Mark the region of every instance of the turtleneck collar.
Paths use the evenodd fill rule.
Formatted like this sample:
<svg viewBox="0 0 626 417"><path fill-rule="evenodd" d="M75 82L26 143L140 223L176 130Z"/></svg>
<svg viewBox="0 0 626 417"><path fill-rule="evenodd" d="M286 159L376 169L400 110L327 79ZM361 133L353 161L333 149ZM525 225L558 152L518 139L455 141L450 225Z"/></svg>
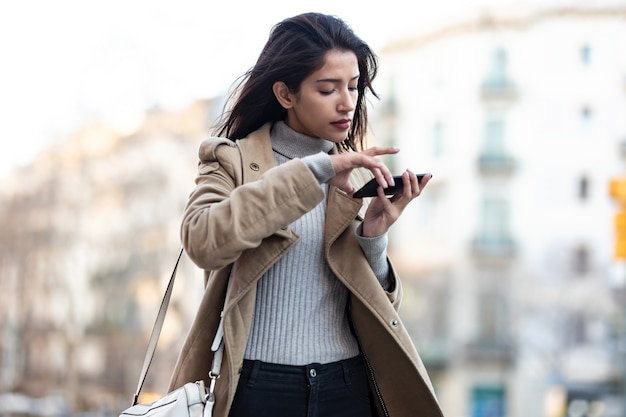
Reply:
<svg viewBox="0 0 626 417"><path fill-rule="evenodd" d="M283 121L279 121L272 126L270 134L273 151L290 159L301 158L321 152L329 153L334 148L334 143L325 139L311 137L297 132L292 129Z"/></svg>

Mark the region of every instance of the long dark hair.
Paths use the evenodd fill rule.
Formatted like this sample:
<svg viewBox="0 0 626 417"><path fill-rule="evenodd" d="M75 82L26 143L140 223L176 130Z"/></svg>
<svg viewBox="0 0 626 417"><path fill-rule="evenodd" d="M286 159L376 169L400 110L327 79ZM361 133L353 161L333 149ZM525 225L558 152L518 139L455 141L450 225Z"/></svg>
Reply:
<svg viewBox="0 0 626 417"><path fill-rule="evenodd" d="M368 121L367 114L366 91L371 92L376 99L378 96L371 86L378 70L377 57L366 43L360 39L344 21L334 16L317 13L304 13L281 21L272 28L270 35L255 65L242 76L232 92L226 105L230 110L225 111L216 127L217 135L235 140L245 137L266 123L285 119L287 112L279 103L273 93L272 86L277 81L283 81L293 93L298 93L303 80L324 65L325 53L334 49L354 52L357 58L360 75L358 81L358 95L351 127L346 139L341 143L339 150L355 150L363 148Z"/></svg>

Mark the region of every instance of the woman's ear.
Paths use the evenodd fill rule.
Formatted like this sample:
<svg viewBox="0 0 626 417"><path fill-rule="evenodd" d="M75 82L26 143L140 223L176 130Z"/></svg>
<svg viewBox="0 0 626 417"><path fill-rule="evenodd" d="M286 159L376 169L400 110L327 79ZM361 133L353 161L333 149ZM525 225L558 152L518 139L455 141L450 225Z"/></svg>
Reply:
<svg viewBox="0 0 626 417"><path fill-rule="evenodd" d="M293 107L294 101L294 97L285 83L281 81L276 81L273 85L273 92L276 98L282 107L286 109Z"/></svg>

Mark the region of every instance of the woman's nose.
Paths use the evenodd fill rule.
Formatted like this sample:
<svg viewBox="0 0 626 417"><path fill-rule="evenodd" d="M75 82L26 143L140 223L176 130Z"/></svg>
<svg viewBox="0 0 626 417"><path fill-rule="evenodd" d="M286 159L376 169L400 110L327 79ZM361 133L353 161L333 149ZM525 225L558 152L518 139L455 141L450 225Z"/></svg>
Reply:
<svg viewBox="0 0 626 417"><path fill-rule="evenodd" d="M338 110L340 111L349 112L355 109L356 98L352 92L346 89L342 92L340 101L338 105Z"/></svg>

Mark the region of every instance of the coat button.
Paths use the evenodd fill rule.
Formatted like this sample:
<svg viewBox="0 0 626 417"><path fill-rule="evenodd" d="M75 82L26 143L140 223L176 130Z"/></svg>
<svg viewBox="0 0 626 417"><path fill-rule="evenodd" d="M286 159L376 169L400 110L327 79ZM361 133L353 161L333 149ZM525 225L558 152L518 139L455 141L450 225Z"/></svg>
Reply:
<svg viewBox="0 0 626 417"><path fill-rule="evenodd" d="M392 327L397 327L398 325L398 320L393 319L392 321L391 319L391 323Z"/></svg>
<svg viewBox="0 0 626 417"><path fill-rule="evenodd" d="M260 167L257 163L252 163L249 165L252 170L255 171L259 171Z"/></svg>

